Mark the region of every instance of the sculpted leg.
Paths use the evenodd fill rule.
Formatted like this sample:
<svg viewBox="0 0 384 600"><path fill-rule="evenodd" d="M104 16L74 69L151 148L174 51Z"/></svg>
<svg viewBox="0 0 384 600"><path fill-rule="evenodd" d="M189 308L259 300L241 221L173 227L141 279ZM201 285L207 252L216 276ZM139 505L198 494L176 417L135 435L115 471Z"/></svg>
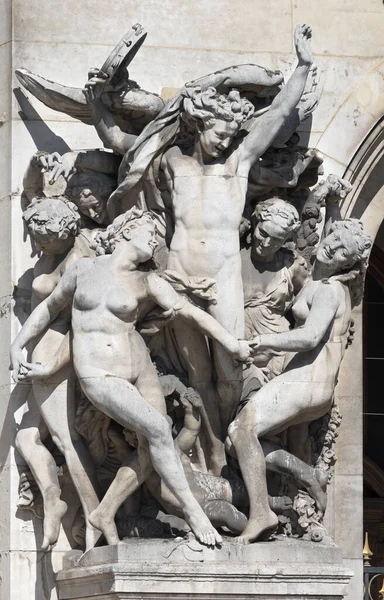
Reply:
<svg viewBox="0 0 384 600"><path fill-rule="evenodd" d="M326 489L329 477L327 473L319 468L314 468L281 448L276 444L267 440L261 440L261 444L266 458L267 469L291 476L308 491L309 495L315 499L318 510L322 515L325 512L327 501Z"/></svg>
<svg viewBox="0 0 384 600"><path fill-rule="evenodd" d="M28 411L24 414L18 431L15 440L16 447L28 465L34 477L43 498L44 516L44 537L42 545L42 550L46 551L57 542L60 530L61 520L67 509L67 504L60 499L61 491L58 479L56 463L53 457L41 441L48 433L35 402L32 389L28 399Z"/></svg>
<svg viewBox="0 0 384 600"><path fill-rule="evenodd" d="M179 458L176 454L169 425L164 416L147 402L133 385L122 379L112 377L94 377L82 379L81 384L87 397L93 402L95 406L124 426L147 438L149 446L149 451L153 466L172 493L176 496L181 505L185 519L198 539L204 544L213 545L220 543L221 539L194 497L189 487ZM157 376L149 362L148 373L153 372ZM154 381L149 375L148 382L154 385ZM162 392L158 381L158 389ZM144 387L146 377L142 383Z"/></svg>
<svg viewBox="0 0 384 600"><path fill-rule="evenodd" d="M137 489L141 486L153 470L153 467L150 459L147 442L145 438L139 444L139 449L122 464L99 506L92 512L89 518L91 525L95 527L104 534L108 544L115 544L120 541L115 523L115 516L122 503Z"/></svg>
<svg viewBox="0 0 384 600"><path fill-rule="evenodd" d="M188 326L183 322L176 319L172 324L178 346L188 366L189 385L198 391L203 401L202 414L202 426L206 441L207 459L209 470L216 475L220 475L222 470L226 463L221 420L217 397L213 382L213 369L212 358L209 353L207 342L202 334Z"/></svg>
<svg viewBox="0 0 384 600"><path fill-rule="evenodd" d="M87 449L80 435L75 431L74 424L76 407L74 390L72 389L73 381L68 380L63 377L62 381L51 383L49 379L45 384L34 384L33 388L36 401L54 442L64 455L68 469L80 498L86 520L91 512L97 507L99 500L96 492L97 486L95 468ZM101 534L91 526L87 526L86 537L86 548L92 548Z"/></svg>
<svg viewBox="0 0 384 600"><path fill-rule="evenodd" d="M204 507L204 511L211 521L216 527L226 527L234 533L239 534L243 532L247 524L247 517L234 506L227 501L219 500L211 500Z"/></svg>
<svg viewBox="0 0 384 600"><path fill-rule="evenodd" d="M266 468L263 450L258 439L255 420L256 416L253 405L247 404L230 426L228 432L231 440L235 448L241 471L247 489L250 505L249 520L242 534L238 539L239 543L248 543L271 534L277 526L278 522L277 516L270 510L266 479Z"/></svg>
<svg viewBox="0 0 384 600"><path fill-rule="evenodd" d="M217 278L218 297L216 305L211 305L209 309L210 314L229 332L238 339L244 338L244 300L242 286L241 272L236 275L236 269L230 273L226 273L226 277ZM227 428L232 419L237 406L240 400L243 384L242 365L236 365L234 361L220 345L214 343L214 361L217 377L217 387L219 399L220 411L224 437L227 432Z"/></svg>

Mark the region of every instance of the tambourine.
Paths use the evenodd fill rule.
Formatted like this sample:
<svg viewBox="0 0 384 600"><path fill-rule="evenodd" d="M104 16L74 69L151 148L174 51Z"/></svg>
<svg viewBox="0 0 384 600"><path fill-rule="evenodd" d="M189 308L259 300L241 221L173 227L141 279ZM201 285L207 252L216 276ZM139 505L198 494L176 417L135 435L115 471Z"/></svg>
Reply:
<svg viewBox="0 0 384 600"><path fill-rule="evenodd" d="M124 35L110 54L100 69L106 76L105 82L110 83L114 76L121 67L127 67L133 59L143 43L147 35L147 34L141 25L137 23Z"/></svg>

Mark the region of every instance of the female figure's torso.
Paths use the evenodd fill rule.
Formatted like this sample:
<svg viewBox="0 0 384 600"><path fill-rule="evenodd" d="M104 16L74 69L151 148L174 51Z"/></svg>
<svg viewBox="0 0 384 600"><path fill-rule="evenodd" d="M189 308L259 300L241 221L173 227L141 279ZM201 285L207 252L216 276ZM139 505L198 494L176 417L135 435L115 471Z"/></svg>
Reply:
<svg viewBox="0 0 384 600"><path fill-rule="evenodd" d="M111 255L88 260L79 270L72 308L73 347L74 365L79 377L99 376L101 374L119 377L134 383L144 369L150 362L148 351L144 341L135 328L141 304L148 296L146 284L147 274L139 271L127 272L115 270Z"/></svg>

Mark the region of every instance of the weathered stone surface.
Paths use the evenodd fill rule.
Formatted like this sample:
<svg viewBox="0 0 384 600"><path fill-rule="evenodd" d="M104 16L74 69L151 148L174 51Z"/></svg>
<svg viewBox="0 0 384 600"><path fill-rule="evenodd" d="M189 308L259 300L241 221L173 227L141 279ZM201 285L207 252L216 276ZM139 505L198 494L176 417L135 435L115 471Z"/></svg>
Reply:
<svg viewBox="0 0 384 600"><path fill-rule="evenodd" d="M233 598L269 600L286 599L336 600L344 596L351 572L342 567L340 552L337 548L318 545L314 548L309 544L295 540L288 540L252 545L244 547L225 542L220 550L198 548L192 544L161 541L131 541L117 545L92 550L71 568L77 557L73 555L64 559L64 569L58 576L59 595L62 600L101 598L140 598L151 599L173 597L183 600L190 598L209 600L218 597L228 600ZM294 567L299 562L300 570Z"/></svg>
<svg viewBox="0 0 384 600"><path fill-rule="evenodd" d="M321 103L311 118L300 125L301 145L320 148L324 155L323 167L326 175L333 173L341 177L352 156L383 109L382 79L380 67L381 38L375 29L380 26L381 7L371 0L362 6L359 0L348 3L326 3L326 9L301 0L294 3L278 0L267 7L260 2L244 0L235 6L229 2L191 5L174 0L155 6L152 1L126 4L119 0L113 4L102 2L81 7L73 2L58 4L53 12L46 0L35 2L13 2L15 40L11 41L11 3L3 0L5 17L0 26L1 61L0 80L9 91L11 54L14 68L26 67L45 77L69 86L84 87L89 67L100 66L126 27L122 22L142 20L149 32L147 40L130 67L130 75L145 88L159 94L163 88L181 88L185 82L232 64L257 63L271 69L282 69L287 80L295 65L292 42L292 23L309 21L316 24L314 35L315 60L323 73L324 87ZM0 129L3 165L0 192L3 219L0 247L4 267L0 280L2 338L7 340L1 355L1 377L5 434L1 437L2 494L6 526L2 531L2 549L12 549L14 556L3 556L3 588L12 600L22 593L25 597L54 598L53 573L44 575L50 556L27 554L43 542L41 519L32 519L24 509L14 515L17 498L18 472L9 451L17 425L22 416L26 387L17 386L7 410L9 387L7 348L12 336L9 312L13 283L17 283L24 308L16 314L25 318L31 278L23 273L36 263L29 239L25 240L19 194L23 191L22 180L30 158L36 149L50 152L96 148L103 146L94 128L43 105L28 92L26 101L19 92L14 97L11 116L10 94L0 94L0 107L4 107L5 123ZM361 381L359 338L343 359L349 366L341 370L336 394L344 416L336 449L338 460L331 502L328 506L327 523L356 572L352 596L359 590L361 518L355 518L361 501L361 407L358 389ZM60 567L61 550L74 543L71 528L80 502L73 488L69 494L70 513L65 519L66 536L62 531L58 545L52 552L55 571ZM363 216L366 231L374 236L384 215L380 199L366 199L369 208ZM327 572L326 598L337 587L341 598L343 577ZM299 495L301 515L313 514L313 498ZM295 580L288 589L294 599L300 585L309 584L308 567L303 567L306 581ZM23 586L17 583L25 564L32 564L31 577L23 579ZM316 588L305 588L307 593L318 593L325 580L319 577ZM290 547L292 559L306 563L301 550L297 553ZM59 193L45 181L44 193L50 196ZM318 565L323 564L324 556L316 545ZM186 574L184 594L191 583L191 576ZM15 335L20 327L16 318L12 325ZM15 158L10 169L10 154L12 146ZM292 560L283 573L292 573ZM233 295L233 285L228 282L229 296ZM287 583L280 581L279 595ZM118 446L124 450L124 440L120 439ZM38 583L29 587L36 574ZM25 466L19 457L19 469ZM330 461L335 460L332 447Z"/></svg>

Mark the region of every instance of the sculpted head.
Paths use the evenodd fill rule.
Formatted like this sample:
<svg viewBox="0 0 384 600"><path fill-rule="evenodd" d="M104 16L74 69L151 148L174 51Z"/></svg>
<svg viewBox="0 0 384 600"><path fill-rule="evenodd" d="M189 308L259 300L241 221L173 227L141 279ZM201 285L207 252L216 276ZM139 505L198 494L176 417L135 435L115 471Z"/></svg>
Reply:
<svg viewBox="0 0 384 600"><path fill-rule="evenodd" d="M333 223L327 236L322 240L317 249L315 257L315 262L320 264L324 270L336 279L348 285L351 295L352 305L358 305L362 297L365 272L367 267L372 240L368 235L364 233L363 224L357 219L349 218L341 221L337 221Z"/></svg>
<svg viewBox="0 0 384 600"><path fill-rule="evenodd" d="M107 254L111 254L119 243L124 242L129 242L136 252L138 260L141 263L151 259L157 245L156 236L156 225L150 212L147 212L134 207L125 213L115 218L111 225L97 235L95 245L96 254L100 255Z"/></svg>
<svg viewBox="0 0 384 600"><path fill-rule="evenodd" d="M287 241L293 237L300 227L300 221L298 213L294 206L276 196L257 204L252 217L253 230L252 245L255 254L261 258L272 258L275 254Z"/></svg>
<svg viewBox="0 0 384 600"><path fill-rule="evenodd" d="M116 180L113 178L101 173L88 173L78 172L73 174L67 184L66 193L70 199L76 204L80 212L99 224L107 224L109 221L107 213L107 201L112 192L116 189Z"/></svg>
<svg viewBox="0 0 384 600"><path fill-rule="evenodd" d="M55 197L50 197L34 198L22 215L27 226L29 233L43 253L48 254L60 254L72 246L76 235L78 234L80 225L80 216L77 207L64 196L59 196Z"/></svg>
<svg viewBox="0 0 384 600"><path fill-rule="evenodd" d="M254 111L253 105L247 100L241 97L237 90L233 90L227 95L219 94L213 86L204 91L199 87L187 89L188 97L184 99L184 110L181 116L185 121L195 126L199 135L199 142L204 153L211 158L218 158L230 145L244 122L251 117Z"/></svg>
<svg viewBox="0 0 384 600"><path fill-rule="evenodd" d="M362 223L356 219L346 219L342 221L337 221L333 223L327 236L322 240L317 249L316 254L316 261L326 266L331 270L335 272L341 272L347 269L351 269L358 263L363 262L367 262L371 245L371 240L369 236L364 233Z"/></svg>

